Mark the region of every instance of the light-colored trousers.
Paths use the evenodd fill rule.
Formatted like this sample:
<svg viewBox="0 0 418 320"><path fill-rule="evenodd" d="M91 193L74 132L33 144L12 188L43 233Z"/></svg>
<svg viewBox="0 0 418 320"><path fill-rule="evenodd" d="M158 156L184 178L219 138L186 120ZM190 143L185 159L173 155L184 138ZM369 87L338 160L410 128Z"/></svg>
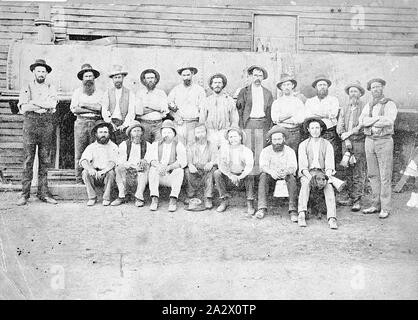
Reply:
<svg viewBox="0 0 418 320"><path fill-rule="evenodd" d="M185 146L189 145L195 142L195 138L194 131L195 127L199 124L198 120L195 120L191 121L185 121L180 125L176 123L175 124L178 140Z"/></svg>
<svg viewBox="0 0 418 320"><path fill-rule="evenodd" d="M184 170L181 168L174 169L171 173L164 175L166 176L161 176L158 171L154 166L149 169L149 180L150 196L154 196L159 197L159 185L171 187L170 197L178 198L183 180L184 174Z"/></svg>
<svg viewBox="0 0 418 320"><path fill-rule="evenodd" d="M335 196L333 188L331 184L327 182L326 186L324 188L324 192L327 211L327 219L336 218L336 205ZM300 180L301 182L301 187L299 195L298 204L298 212L305 211L306 213L310 192L310 184L308 178L302 176Z"/></svg>
<svg viewBox="0 0 418 320"><path fill-rule="evenodd" d="M391 185L393 166L393 137L373 139L366 136L365 145L365 149L367 165L367 171L372 189L373 197L373 206L379 209L389 211L391 210Z"/></svg>
<svg viewBox="0 0 418 320"><path fill-rule="evenodd" d="M127 168L123 166L117 166L115 170L116 172L116 183L118 188L119 194L119 198L125 198L126 194L126 188L134 186L135 182L134 180L136 179L137 186L135 194L135 198L142 200L144 200L144 196L143 196L146 185L148 182L148 169L142 172L138 172L132 168Z"/></svg>

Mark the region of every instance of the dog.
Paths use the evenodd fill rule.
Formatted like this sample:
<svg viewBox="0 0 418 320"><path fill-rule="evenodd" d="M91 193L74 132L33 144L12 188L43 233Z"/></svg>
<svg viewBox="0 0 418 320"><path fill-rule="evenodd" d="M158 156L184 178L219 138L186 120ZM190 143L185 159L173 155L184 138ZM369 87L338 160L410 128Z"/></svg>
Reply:
<svg viewBox="0 0 418 320"><path fill-rule="evenodd" d="M310 184L310 194L308 202L308 215L316 216L318 219L322 219L322 215L326 215L327 211L325 200L324 189L329 179L327 175L321 170L315 170L317 169L311 171L312 177Z"/></svg>

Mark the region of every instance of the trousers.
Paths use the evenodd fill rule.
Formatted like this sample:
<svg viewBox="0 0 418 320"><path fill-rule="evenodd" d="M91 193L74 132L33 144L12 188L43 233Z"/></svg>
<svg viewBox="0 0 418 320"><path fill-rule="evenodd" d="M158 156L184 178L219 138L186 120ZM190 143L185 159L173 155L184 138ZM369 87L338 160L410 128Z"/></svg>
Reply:
<svg viewBox="0 0 418 320"><path fill-rule="evenodd" d="M184 170L181 168L174 169L171 173L167 173L165 176L161 176L158 171L154 166L149 169L149 180L150 196L154 196L159 197L159 185L167 186L171 188L170 197L178 198L183 180L184 176Z"/></svg>
<svg viewBox="0 0 418 320"><path fill-rule="evenodd" d="M89 175L88 171L84 169L82 172L82 177L86 187L88 199L97 199L97 194L95 188L103 186L104 187L103 196L103 200L111 201L111 190L113 185L115 181L115 177L116 175L113 169L109 171L99 179L90 175Z"/></svg>
<svg viewBox="0 0 418 320"><path fill-rule="evenodd" d="M123 166L117 166L115 170L116 174L116 182L118 189L119 194L119 198L125 198L126 194L126 189L129 187L135 187L135 183L136 185L135 198L140 200L144 200L144 192L146 185L148 182L148 169L141 172L137 172L137 170L132 168L126 168Z"/></svg>
<svg viewBox="0 0 418 320"><path fill-rule="evenodd" d="M191 173L188 167L185 170L185 175L187 183L187 196L190 198L194 197L198 191L204 187L204 196L207 198L213 198L213 186L214 180L213 175L216 169L212 168L213 169L209 171L205 171L202 169L198 168L196 173Z"/></svg>
<svg viewBox="0 0 418 320"><path fill-rule="evenodd" d="M218 169L214 173L214 178L216 187L219 193L219 197L222 199L226 198L230 198L232 196L228 193L228 189L235 188L242 189L243 186L245 186L247 200L254 200L254 175L248 175L243 179L240 180L238 186L234 185L230 179Z"/></svg>

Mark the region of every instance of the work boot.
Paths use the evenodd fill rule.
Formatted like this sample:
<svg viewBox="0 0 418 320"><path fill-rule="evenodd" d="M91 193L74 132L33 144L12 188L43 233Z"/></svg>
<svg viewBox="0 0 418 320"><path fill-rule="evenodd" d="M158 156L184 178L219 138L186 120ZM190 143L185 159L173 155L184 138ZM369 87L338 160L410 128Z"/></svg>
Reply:
<svg viewBox="0 0 418 320"><path fill-rule="evenodd" d="M366 209L362 209L364 210L362 212L365 214L371 214L379 212L379 209L375 208L377 207L372 206Z"/></svg>
<svg viewBox="0 0 418 320"><path fill-rule="evenodd" d="M55 205L59 203L51 196L42 196L44 197L39 197L39 199L43 202L50 203L48 204L53 204Z"/></svg>
<svg viewBox="0 0 418 320"><path fill-rule="evenodd" d="M149 207L151 211L156 211L158 208L158 197L154 196L152 196L152 201L150 207Z"/></svg>
<svg viewBox="0 0 418 320"><path fill-rule="evenodd" d="M227 208L229 204L229 203L227 198L223 198L221 203L216 210L218 212L224 212Z"/></svg>
<svg viewBox="0 0 418 320"><path fill-rule="evenodd" d="M213 208L212 198L208 197L205 200L205 208L209 210Z"/></svg>
<svg viewBox="0 0 418 320"><path fill-rule="evenodd" d="M337 223L336 222L336 218L331 218L328 220L329 226L332 229L338 229Z"/></svg>
<svg viewBox="0 0 418 320"><path fill-rule="evenodd" d="M305 212L303 211L301 211L298 216L298 225L301 227L306 227Z"/></svg>
<svg viewBox="0 0 418 320"><path fill-rule="evenodd" d="M266 213L267 213L267 209L263 208L260 209L256 211L258 212L255 213L255 217L259 219L263 219ZM250 213L247 215L252 216Z"/></svg>
<svg viewBox="0 0 418 320"><path fill-rule="evenodd" d="M89 199L87 203L87 206L92 206L96 203L96 199Z"/></svg>
<svg viewBox="0 0 418 320"><path fill-rule="evenodd" d="M143 207L144 205L144 200L143 200L136 198L135 202L135 206L138 207Z"/></svg>
<svg viewBox="0 0 418 320"><path fill-rule="evenodd" d="M295 223L299 222L298 221L298 213L295 211L291 211L290 214L290 220Z"/></svg>
<svg viewBox="0 0 418 320"><path fill-rule="evenodd" d="M125 203L126 199L125 201L125 198L122 198L118 197L118 198L114 200L111 204L111 206L118 206L124 203Z"/></svg>
<svg viewBox="0 0 418 320"><path fill-rule="evenodd" d="M22 206L27 204L28 200L26 197L23 196L19 197L19 198L16 203L18 206Z"/></svg>
<svg viewBox="0 0 418 320"><path fill-rule="evenodd" d="M109 206L111 202L108 200L103 200L102 203L103 206Z"/></svg>
<svg viewBox="0 0 418 320"><path fill-rule="evenodd" d="M183 202L185 205L189 205L190 204L190 200L194 197L189 197L189 196L185 198Z"/></svg>
<svg viewBox="0 0 418 320"><path fill-rule="evenodd" d="M386 218L390 215L389 211L385 210L381 210L379 214L379 218L384 219Z"/></svg>
<svg viewBox="0 0 418 320"><path fill-rule="evenodd" d="M175 212L177 209L177 198L173 197L170 197L169 205L168 210L170 212Z"/></svg>
<svg viewBox="0 0 418 320"><path fill-rule="evenodd" d="M254 215L255 211L253 204L253 200L247 200L247 214L250 215ZM260 219L261 219L265 216L263 215Z"/></svg>
<svg viewBox="0 0 418 320"><path fill-rule="evenodd" d="M416 207L418 204L418 193L411 192L413 193L411 193L411 197L410 199L407 203L406 205L409 207Z"/></svg>
<svg viewBox="0 0 418 320"><path fill-rule="evenodd" d="M360 201L355 201L351 209L351 211L356 212L360 211L361 208Z"/></svg>

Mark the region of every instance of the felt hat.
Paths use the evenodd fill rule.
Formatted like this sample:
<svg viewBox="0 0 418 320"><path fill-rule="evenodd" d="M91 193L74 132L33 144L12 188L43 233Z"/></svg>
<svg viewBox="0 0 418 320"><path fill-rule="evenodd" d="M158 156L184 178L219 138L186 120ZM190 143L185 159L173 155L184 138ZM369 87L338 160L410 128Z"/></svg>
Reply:
<svg viewBox="0 0 418 320"><path fill-rule="evenodd" d="M371 89L371 87L372 83L377 82L381 83L383 87L384 86L386 85L386 81L380 78L375 78L370 80L369 80L367 84L367 90L370 91Z"/></svg>
<svg viewBox="0 0 418 320"><path fill-rule="evenodd" d="M120 74L124 76L125 76L129 73L126 71L125 71L121 65L113 65L112 70L109 74L110 79L111 78L116 75Z"/></svg>
<svg viewBox="0 0 418 320"><path fill-rule="evenodd" d="M161 131L164 128L169 128L173 130L176 136L177 134L177 132L174 124L172 120L164 120L161 127Z"/></svg>
<svg viewBox="0 0 418 320"><path fill-rule="evenodd" d="M160 74L154 69L145 69L145 70L141 72L140 76L140 80L143 85L145 85L145 75L148 73L153 73L155 76L156 80L156 84L158 84L160 80Z"/></svg>
<svg viewBox="0 0 418 320"><path fill-rule="evenodd" d="M202 205L202 200L198 198L193 198L189 200L189 204L188 205L185 209L185 210L190 211L203 211L207 209Z"/></svg>
<svg viewBox="0 0 418 320"><path fill-rule="evenodd" d="M108 127L110 134L113 130L113 127L111 123L106 122L102 120L97 120L94 125L94 126L91 130L91 135L93 136L95 135L98 128L103 127Z"/></svg>
<svg viewBox="0 0 418 320"><path fill-rule="evenodd" d="M131 125L128 127L126 131L126 135L127 135L129 139L130 137L131 130L137 127L140 127L142 130L143 133L145 130L142 124L138 121L133 121Z"/></svg>
<svg viewBox="0 0 418 320"><path fill-rule="evenodd" d="M45 60L41 59L36 59L34 63L30 65L30 71L33 72L33 70L38 66L44 66L49 74L52 70L52 68L47 64Z"/></svg>
<svg viewBox="0 0 418 320"><path fill-rule="evenodd" d="M318 75L313 82L312 85L313 88L316 88L316 86L319 81L323 81L327 82L328 86L329 87L330 87L332 83L325 75L321 74L322 75Z"/></svg>
<svg viewBox="0 0 418 320"><path fill-rule="evenodd" d="M180 76L181 74L184 70L190 70L193 74L197 74L198 73L198 69L196 67L186 66L185 67L179 68L177 71Z"/></svg>
<svg viewBox="0 0 418 320"><path fill-rule="evenodd" d="M258 65L252 65L254 66L250 66L247 70L248 75L251 75L254 69L260 69L263 73L264 80L265 79L269 78L268 77L268 73L266 69Z"/></svg>
<svg viewBox="0 0 418 320"><path fill-rule="evenodd" d="M322 129L321 134L321 136L323 132L327 130L327 126L326 125L321 119L322 118L316 117L309 117L311 118L307 118L304 122L303 125L304 131L308 133L308 128L310 123L313 122L318 122L320 125Z"/></svg>
<svg viewBox="0 0 418 320"><path fill-rule="evenodd" d="M78 72L77 76L79 80L83 80L83 77L84 73L89 72L93 72L95 78L98 78L100 76L100 72L92 68L92 66L90 64L86 63L81 66L81 70Z"/></svg>
<svg viewBox="0 0 418 320"><path fill-rule="evenodd" d="M266 136L266 140L271 141L271 136L275 133L282 133L285 138L287 138L287 135L283 127L279 125L275 125L267 132Z"/></svg>
<svg viewBox="0 0 418 320"><path fill-rule="evenodd" d="M226 76L220 73L215 73L217 74L212 75L209 80L208 83L210 88L212 83L212 82L214 78L221 78L223 82L223 88L225 88L227 84L227 80Z"/></svg>
<svg viewBox="0 0 418 320"><path fill-rule="evenodd" d="M297 85L297 81L293 77L288 74L284 73L283 75L282 73L280 80L276 85L278 89L281 89L281 85L285 82L290 81L293 83L295 89Z"/></svg>
<svg viewBox="0 0 418 320"><path fill-rule="evenodd" d="M355 87L356 88L360 91L362 97L365 93L365 90L361 85L359 81L354 81L356 82L352 82L347 85L344 90L345 90L346 93L349 94L349 90L351 87Z"/></svg>

